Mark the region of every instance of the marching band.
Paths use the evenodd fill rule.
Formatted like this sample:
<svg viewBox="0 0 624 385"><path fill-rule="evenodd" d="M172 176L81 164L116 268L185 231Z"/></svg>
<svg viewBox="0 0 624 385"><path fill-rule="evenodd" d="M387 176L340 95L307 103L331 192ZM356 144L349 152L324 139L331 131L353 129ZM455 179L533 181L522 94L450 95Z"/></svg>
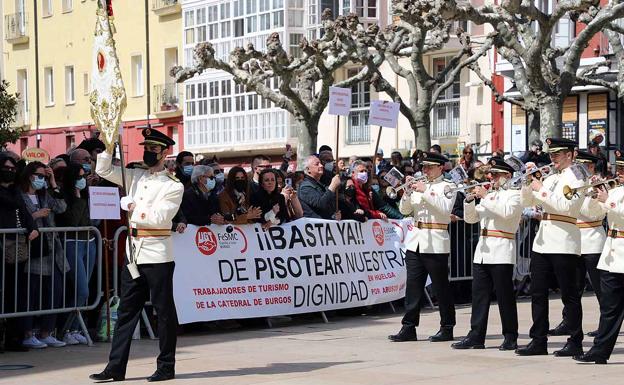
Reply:
<svg viewBox="0 0 624 385"><path fill-rule="evenodd" d="M624 155L616 150L616 180L605 180L596 175L595 168L599 159L591 153L579 150L576 143L567 139L550 138L546 141L552 163L543 167L530 166L526 170L518 169L517 163L498 157L492 157L480 172L486 174L488 180L447 181L443 177L443 165L449 160L437 153L424 153L422 162L424 177L416 178L410 177L393 192L398 195L401 190L400 211L415 220L407 238L405 311L400 332L387 337L393 342L417 341L416 328L419 322L420 304L428 274L438 300L441 320L439 332L428 339L433 342L453 340L455 313L448 277L449 242L448 225L457 193L465 192L464 221L471 224L479 223L481 229L473 260L472 303L470 331L466 337L451 345L453 349L484 349L491 294L495 291L502 323L503 343L499 350L513 350L520 356L547 355L548 335L568 335L567 343L553 354L557 357L571 357L580 362L605 364L613 351L624 317ZM531 303L533 324L529 332L531 339L528 345L518 348L518 317L513 282L513 273L516 256L516 236L523 208L538 207L543 213L532 247L531 260ZM583 352L582 310L581 302L587 274L600 304L600 321L598 330L587 334L595 337L594 345L587 353ZM563 320L556 328L549 330L548 292L553 274L558 282L564 307ZM605 216L608 220L608 231L603 226Z"/></svg>

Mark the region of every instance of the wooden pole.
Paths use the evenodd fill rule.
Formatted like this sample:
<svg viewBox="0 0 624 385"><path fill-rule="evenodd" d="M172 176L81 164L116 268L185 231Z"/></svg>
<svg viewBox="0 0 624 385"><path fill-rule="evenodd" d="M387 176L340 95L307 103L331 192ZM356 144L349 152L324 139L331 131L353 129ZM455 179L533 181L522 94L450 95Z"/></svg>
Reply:
<svg viewBox="0 0 624 385"><path fill-rule="evenodd" d="M109 253L109 245L108 224L106 219L103 222L104 242L104 252L105 274L105 302L107 318L107 340L110 340L110 305L109 282L110 273L109 272L109 263L108 259Z"/></svg>
<svg viewBox="0 0 624 385"><path fill-rule="evenodd" d="M338 168L339 152L340 130L340 115L336 115L336 146L335 155L336 153L335 160L335 175L339 175L340 171ZM337 189L335 193L336 197L335 198L335 211L338 212L339 210L339 189Z"/></svg>
<svg viewBox="0 0 624 385"><path fill-rule="evenodd" d="M379 126L379 130L378 133L375 147L375 151L372 159L373 161L373 168L372 173L375 174L376 162L376 158L377 152L379 148L381 133L382 135L382 126Z"/></svg>

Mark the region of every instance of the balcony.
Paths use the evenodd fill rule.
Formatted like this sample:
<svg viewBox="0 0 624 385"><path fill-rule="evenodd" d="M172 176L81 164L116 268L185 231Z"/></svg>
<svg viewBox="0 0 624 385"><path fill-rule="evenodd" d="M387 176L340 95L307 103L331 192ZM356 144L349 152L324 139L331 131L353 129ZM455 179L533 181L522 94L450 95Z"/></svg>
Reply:
<svg viewBox="0 0 624 385"><path fill-rule="evenodd" d="M459 136L460 126L459 122L460 108L460 102L457 100L442 100L437 102L433 110L432 119L433 132L432 133L432 139L438 139L448 137L455 137Z"/></svg>
<svg viewBox="0 0 624 385"><path fill-rule="evenodd" d="M164 16L176 14L181 13L181 6L178 0L152 0L152 11L159 16Z"/></svg>
<svg viewBox="0 0 624 385"><path fill-rule="evenodd" d="M29 39L27 32L27 21L26 14L22 12L18 12L20 13L9 14L5 16L5 38L8 43L15 44L20 44L27 43Z"/></svg>
<svg viewBox="0 0 624 385"><path fill-rule="evenodd" d="M180 97L181 99L180 85L176 83L155 85L153 89L153 110L156 115L167 115L172 116L177 114L181 114L181 108Z"/></svg>

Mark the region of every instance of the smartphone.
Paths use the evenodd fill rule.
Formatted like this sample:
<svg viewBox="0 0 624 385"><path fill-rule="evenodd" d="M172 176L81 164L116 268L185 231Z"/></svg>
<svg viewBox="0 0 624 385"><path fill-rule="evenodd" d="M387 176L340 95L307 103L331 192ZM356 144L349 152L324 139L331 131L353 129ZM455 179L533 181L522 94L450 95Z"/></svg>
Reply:
<svg viewBox="0 0 624 385"><path fill-rule="evenodd" d="M286 186L293 188L292 187L292 179L290 178L285 178L285 182Z"/></svg>

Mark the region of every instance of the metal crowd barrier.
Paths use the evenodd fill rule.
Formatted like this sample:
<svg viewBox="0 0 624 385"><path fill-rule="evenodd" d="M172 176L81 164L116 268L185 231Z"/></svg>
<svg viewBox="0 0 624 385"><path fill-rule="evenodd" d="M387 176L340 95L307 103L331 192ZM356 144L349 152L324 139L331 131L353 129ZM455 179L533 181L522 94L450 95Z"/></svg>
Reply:
<svg viewBox="0 0 624 385"><path fill-rule="evenodd" d="M99 304L102 297L102 236L96 227L88 226L86 227L65 227L43 228L38 229L39 237L32 241L27 241L28 258L23 262L11 264L7 263L6 258L11 253L18 255L20 248L19 242L15 242L15 249L7 250L7 241L17 240L19 233L28 236L25 229L0 229L0 236L2 251L2 258L0 262L0 318L14 318L66 313L72 313L66 323L67 327L76 317L90 347L93 345L81 312L95 309ZM43 234L57 235L62 245L62 252L68 263L71 256L66 256L67 242L73 242L81 232L86 232L87 238L86 242L94 237L96 244L96 255L90 256L87 247L87 266L91 258L96 258L93 273L97 280L95 297L92 303L81 305L77 304L78 295L77 270L64 271L60 273L61 277L57 279L54 273L49 276L43 274L44 270L59 269L54 257L58 245L53 241L49 250ZM38 256L44 255L44 243L48 255L52 256L52 266L46 267L41 257L33 261L33 256L37 251L33 244L39 245ZM59 284L62 288L62 296L59 301L55 301L55 287L58 291ZM38 293L31 293L31 283L35 283L38 279ZM78 249L76 248L74 266L77 266ZM31 269L36 268L37 262L39 273L32 273ZM67 238L67 234L73 234L75 238ZM10 278L12 285L8 287L7 282ZM51 282L47 285L48 277ZM46 281L44 286L44 276Z"/></svg>

